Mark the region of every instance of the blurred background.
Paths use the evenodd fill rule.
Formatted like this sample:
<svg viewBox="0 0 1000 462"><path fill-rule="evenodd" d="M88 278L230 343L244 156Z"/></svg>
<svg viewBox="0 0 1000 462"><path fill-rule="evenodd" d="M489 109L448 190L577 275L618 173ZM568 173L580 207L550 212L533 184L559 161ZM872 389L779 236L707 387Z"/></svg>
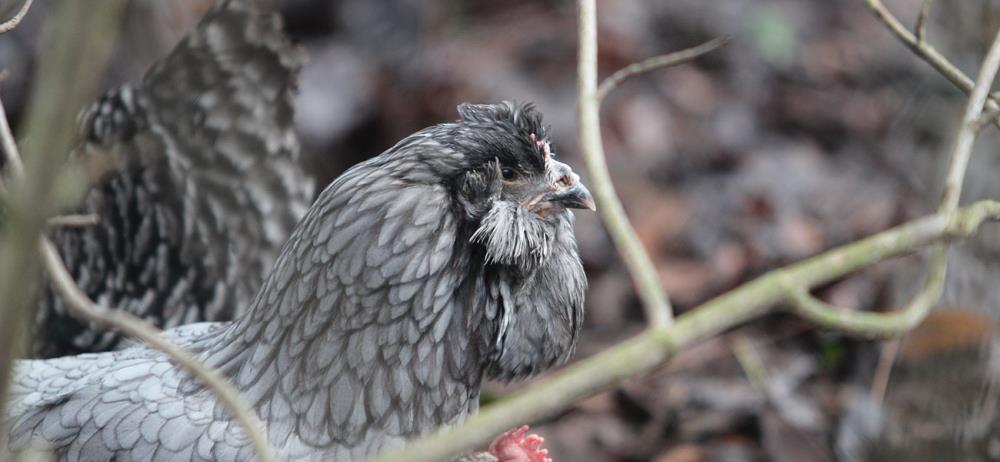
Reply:
<svg viewBox="0 0 1000 462"><path fill-rule="evenodd" d="M599 4L601 76L645 57L689 47L718 36L732 36L731 44L695 62L628 81L605 100L602 119L609 165L621 198L679 311L687 310L763 272L934 210L951 144L966 97L894 39L859 0L832 2L820 0L602 0ZM776 314L689 349L655 373L632 379L535 426L556 461L695 461L1000 460L1000 359L996 332L1000 306L1000 228L989 224L978 238L953 249L946 295L938 310L919 328L899 341L870 341L819 330L791 317ZM268 3L283 15L288 33L307 50L310 59L301 75L297 122L306 163L320 185L424 126L455 119L459 102L534 101L552 126L559 155L586 178L575 139L576 10L572 1L272 0ZM576 357L586 357L642 330L644 321L630 279L595 214L577 213L577 234L590 282L585 328ZM121 38L103 82L106 89L136 79L182 37L213 2L203 0L133 0L128 7ZM1000 24L1000 0L937 0L931 9L928 39L970 76ZM914 256L885 263L816 291L826 300L853 309L890 309L904 305L923 277L922 258ZM0 67L9 73L2 84L8 111L16 125L30 87L40 32L52 4L39 1L19 28L0 39ZM1000 197L1000 135L991 125L979 139L962 201ZM922 0L892 0L885 3L905 24L913 24ZM489 384L487 399L494 399L520 385ZM20 3L4 2L0 12L8 18Z"/></svg>

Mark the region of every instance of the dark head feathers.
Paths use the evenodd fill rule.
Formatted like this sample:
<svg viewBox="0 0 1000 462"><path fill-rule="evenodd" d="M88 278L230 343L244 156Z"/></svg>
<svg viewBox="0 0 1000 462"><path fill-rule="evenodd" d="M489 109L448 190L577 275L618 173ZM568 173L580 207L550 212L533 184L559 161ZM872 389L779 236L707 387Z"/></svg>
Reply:
<svg viewBox="0 0 1000 462"><path fill-rule="evenodd" d="M457 144L471 158L473 165L482 165L497 158L503 166L520 169L526 173L537 173L544 172L545 164L545 150L536 141L548 142L549 127L542 125L542 116L530 102L522 104L505 101L498 104L475 104L465 103L458 106L460 118L455 127Z"/></svg>
<svg viewBox="0 0 1000 462"><path fill-rule="evenodd" d="M498 104L483 104L463 103L457 107L460 117L460 123L468 125L487 124L497 124L504 125L511 131L526 134L535 134L541 138L547 134L548 127L542 125L542 115L535 108L533 103L516 103L508 101L504 101Z"/></svg>

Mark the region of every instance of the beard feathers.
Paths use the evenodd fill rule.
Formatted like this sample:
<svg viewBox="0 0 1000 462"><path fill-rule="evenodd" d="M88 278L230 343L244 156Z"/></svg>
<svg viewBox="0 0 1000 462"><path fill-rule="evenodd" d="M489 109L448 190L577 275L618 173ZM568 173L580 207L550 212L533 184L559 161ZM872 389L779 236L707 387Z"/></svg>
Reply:
<svg viewBox="0 0 1000 462"><path fill-rule="evenodd" d="M490 264L495 263L522 268L535 268L551 254L554 235L550 225L537 215L509 201L495 201L490 209L481 220L480 225L469 240L484 246L486 250L485 263Z"/></svg>

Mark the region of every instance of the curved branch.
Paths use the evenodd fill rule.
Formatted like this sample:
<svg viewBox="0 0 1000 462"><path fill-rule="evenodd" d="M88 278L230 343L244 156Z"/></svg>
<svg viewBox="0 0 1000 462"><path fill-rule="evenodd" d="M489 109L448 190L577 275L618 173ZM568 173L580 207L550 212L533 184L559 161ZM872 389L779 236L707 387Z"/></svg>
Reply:
<svg viewBox="0 0 1000 462"><path fill-rule="evenodd" d="M602 100L621 83L628 79L656 69L670 67L689 62L726 45L731 41L730 36L716 38L693 47L678 51L649 58L639 62L631 64L617 71L602 81L597 90L597 99Z"/></svg>
<svg viewBox="0 0 1000 462"><path fill-rule="evenodd" d="M944 285L946 273L946 245L937 243L933 250L931 269L922 289L904 309L890 312L869 312L844 309L825 303L809 293L808 289L801 287L791 290L790 295L791 309L793 313L820 326L853 334L875 337L889 337L906 333L920 323L940 298Z"/></svg>
<svg viewBox="0 0 1000 462"><path fill-rule="evenodd" d="M34 0L25 0L20 9L12 18L0 24L0 34L6 33L12 30L18 26L29 10Z"/></svg>
<svg viewBox="0 0 1000 462"><path fill-rule="evenodd" d="M578 4L579 14L579 47L578 76L579 106L578 110L580 143L590 176L590 180L599 213L613 241L620 253L636 285L649 324L653 326L669 326L673 320L672 306L654 265L635 232L614 189L607 166L600 129L599 109L600 101L597 86L597 53L596 6L594 0L580 0Z"/></svg>
<svg viewBox="0 0 1000 462"><path fill-rule="evenodd" d="M263 432L263 425L254 412L240 396L238 390L216 371L208 367L180 347L163 337L162 332L128 312L108 309L95 303L80 290L67 270L54 245L46 238L42 238L39 243L39 250L43 259L43 264L49 275L53 288L64 300L69 311L77 318L115 329L142 341L151 347L162 352L198 379L216 394L222 403L237 421L244 426L256 452L258 460L265 462L275 462L275 456Z"/></svg>

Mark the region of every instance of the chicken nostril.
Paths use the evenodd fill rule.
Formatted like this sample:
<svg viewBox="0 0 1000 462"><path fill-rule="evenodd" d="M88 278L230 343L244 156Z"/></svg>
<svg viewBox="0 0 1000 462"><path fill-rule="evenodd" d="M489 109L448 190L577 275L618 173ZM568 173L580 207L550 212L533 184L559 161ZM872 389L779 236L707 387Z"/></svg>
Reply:
<svg viewBox="0 0 1000 462"><path fill-rule="evenodd" d="M572 175L565 174L560 176L556 184L562 188L567 188L572 187L575 181Z"/></svg>

